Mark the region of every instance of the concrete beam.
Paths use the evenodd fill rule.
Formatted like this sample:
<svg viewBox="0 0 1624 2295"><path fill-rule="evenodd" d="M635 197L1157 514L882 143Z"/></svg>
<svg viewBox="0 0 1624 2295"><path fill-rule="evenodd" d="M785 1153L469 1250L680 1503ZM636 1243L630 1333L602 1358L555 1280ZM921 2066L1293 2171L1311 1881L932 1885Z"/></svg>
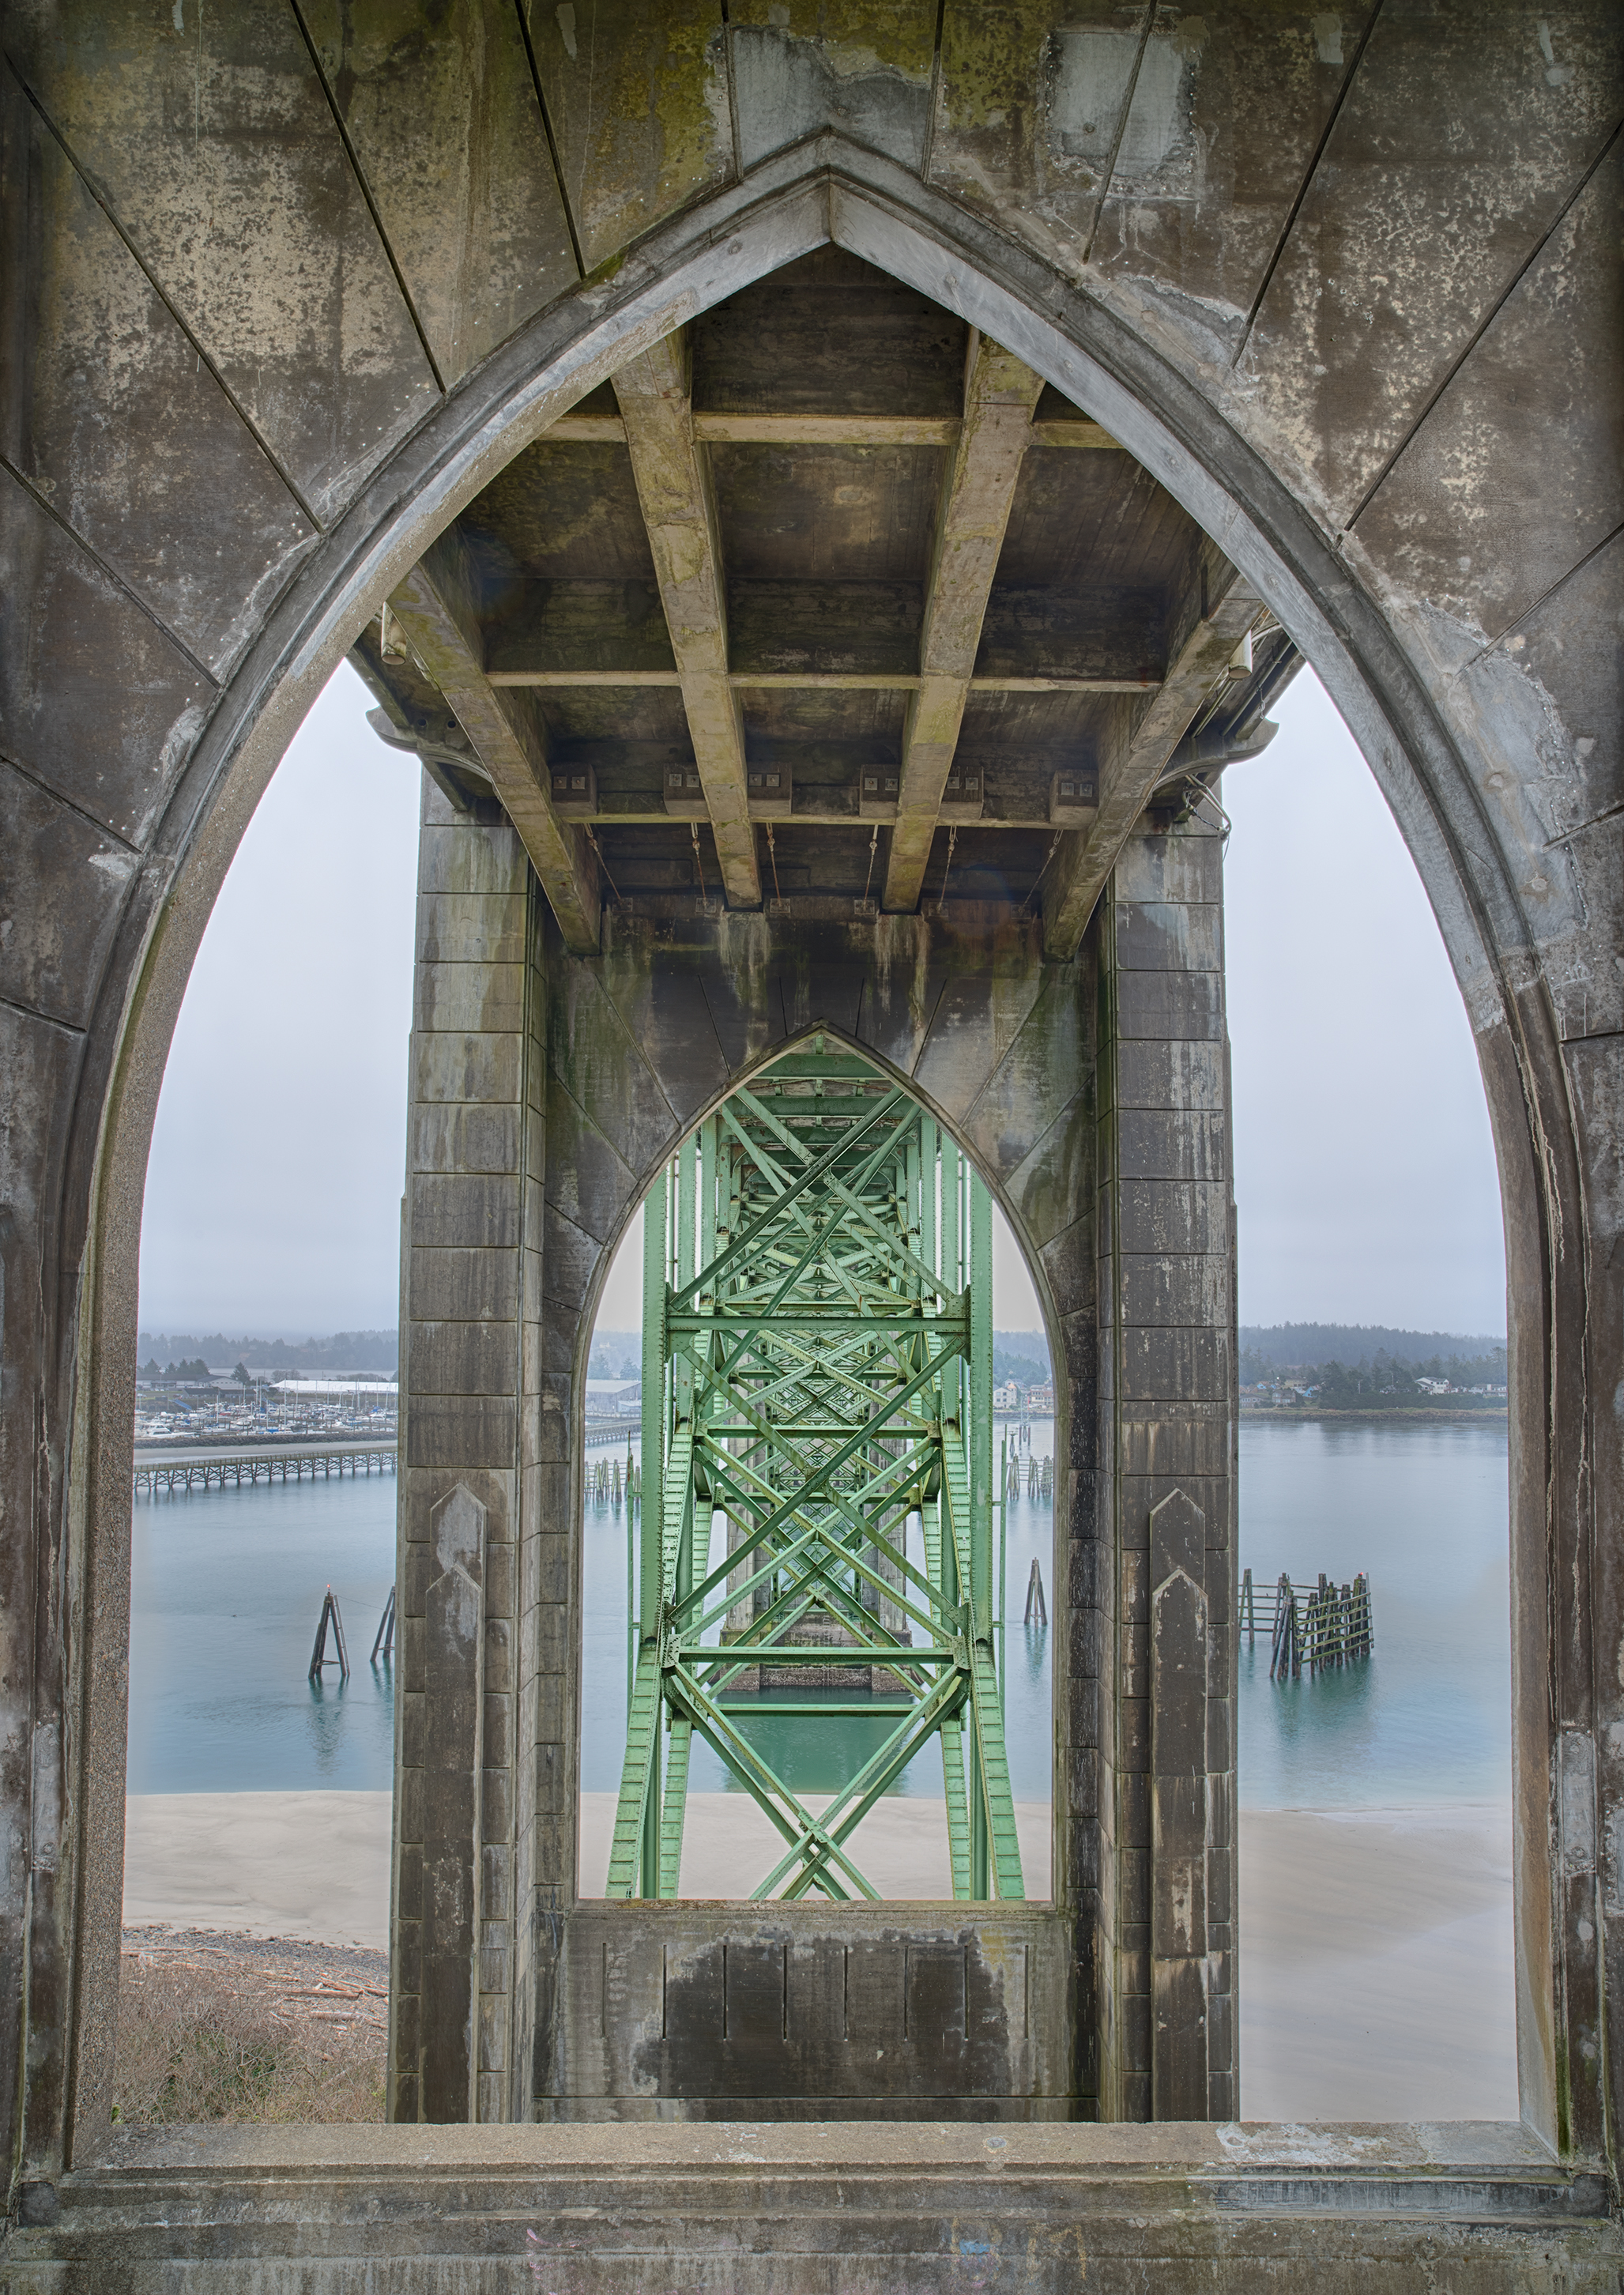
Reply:
<svg viewBox="0 0 1624 2295"><path fill-rule="evenodd" d="M681 332L665 338L615 377L638 494L648 531L696 758L730 905L744 908L760 907L762 889L748 808L744 739L739 702L729 680L726 595L714 502L708 467L695 438L688 358Z"/></svg>
<svg viewBox="0 0 1624 2295"><path fill-rule="evenodd" d="M917 909L1024 450L1032 440L1032 416L1043 385L1034 371L984 337L973 333L967 372L963 426L940 505L920 639L920 681L910 699L904 732L898 813L892 838L884 894L887 911Z"/></svg>
<svg viewBox="0 0 1624 2295"><path fill-rule="evenodd" d="M693 437L701 443L887 446L957 445L964 428L959 417L938 417L795 413L769 414L695 410L692 416ZM1101 425L1079 416L1032 423L1032 443L1055 447L1126 452ZM616 416L573 411L559 417L546 434L551 439L583 443L625 442L625 422Z"/></svg>
<svg viewBox="0 0 1624 2295"><path fill-rule="evenodd" d="M1226 679L1234 655L1261 609L1261 600L1236 574L1223 594L1195 625L1170 666L1163 686L1138 718L1127 724L1114 750L1100 756L1098 774L1098 812L1089 829L1068 833L1048 886L1044 903L1045 952L1053 960L1073 958L1117 857L1202 705Z"/></svg>
<svg viewBox="0 0 1624 2295"><path fill-rule="evenodd" d="M1032 443L1043 446L1098 451L1127 452L1113 436L1098 423L1078 417L1033 422Z"/></svg>
<svg viewBox="0 0 1624 2295"><path fill-rule="evenodd" d="M679 672L630 669L551 670L518 668L489 673L489 682L494 688L608 688L679 687L683 682ZM762 673L732 670L726 680L733 690L918 690L925 682L918 674L828 672ZM1158 681L1147 678L1053 674L976 676L967 682L972 692L1062 692L1141 693L1155 690Z"/></svg>
<svg viewBox="0 0 1624 2295"><path fill-rule="evenodd" d="M438 539L390 599L390 608L424 671L443 693L526 847L567 946L574 954L596 953L600 938L600 901L595 862L582 830L559 820L551 805L544 728L531 704L502 698L486 675L473 579L461 538L453 527Z"/></svg>

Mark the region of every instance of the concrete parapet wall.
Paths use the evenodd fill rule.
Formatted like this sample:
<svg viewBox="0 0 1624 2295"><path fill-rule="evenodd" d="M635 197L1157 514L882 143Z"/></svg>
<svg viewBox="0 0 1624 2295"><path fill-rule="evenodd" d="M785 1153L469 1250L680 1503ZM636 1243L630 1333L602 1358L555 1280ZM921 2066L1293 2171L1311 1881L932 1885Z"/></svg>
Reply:
<svg viewBox="0 0 1624 2295"><path fill-rule="evenodd" d="M1520 2128L1481 2122L1385 2130L959 2126L861 2125L118 2132L102 2167L74 2176L7 2247L6 2283L12 2295L165 2295L180 2276L196 2295L505 2295L542 2287L555 2295L629 2295L653 2288L770 2288L778 2295L936 2295L944 2287L1033 2295L1153 2286L1163 2295L1304 2283L1334 2295L1366 2295L1372 2287L1454 2295L1615 2295L1623 2250L1600 2175L1561 2168Z"/></svg>

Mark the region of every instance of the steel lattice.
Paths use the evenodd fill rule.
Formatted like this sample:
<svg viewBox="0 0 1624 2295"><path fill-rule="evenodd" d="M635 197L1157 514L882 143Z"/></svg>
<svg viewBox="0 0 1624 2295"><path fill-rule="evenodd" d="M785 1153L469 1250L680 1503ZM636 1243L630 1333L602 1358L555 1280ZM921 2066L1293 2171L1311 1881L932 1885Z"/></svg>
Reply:
<svg viewBox="0 0 1624 2295"><path fill-rule="evenodd" d="M642 1463L635 1662L608 1883L610 1897L676 1895L692 1740L699 1733L770 1817L785 1846L751 1895L876 1897L849 1845L859 1823L933 1735L941 1740L955 1897L1019 1899L1024 1892L1005 1751L993 1615L991 1205L984 1187L931 1115L861 1058L815 1039L784 1056L730 1097L683 1148L645 1204ZM885 1715L885 1742L816 1816L753 1744L747 1725L767 1676L839 1682L851 1695L803 1710ZM714 1513L728 1519L727 1558L710 1563Z"/></svg>

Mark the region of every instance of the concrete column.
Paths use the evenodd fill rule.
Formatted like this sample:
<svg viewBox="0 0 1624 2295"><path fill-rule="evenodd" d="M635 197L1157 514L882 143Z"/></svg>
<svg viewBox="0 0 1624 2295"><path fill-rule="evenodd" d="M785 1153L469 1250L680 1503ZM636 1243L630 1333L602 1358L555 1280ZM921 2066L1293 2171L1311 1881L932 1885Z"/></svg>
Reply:
<svg viewBox="0 0 1624 2295"><path fill-rule="evenodd" d="M1223 994L1221 841L1197 825L1138 833L1125 847L1101 919L1099 1283L1100 1381L1099 1523L1110 1531L1115 1573L1114 1793L1102 1817L1102 1866L1113 1878L1114 1985L1102 2013L1101 2108L1107 2118L1233 2118L1237 2107L1233 1968L1235 1727L1232 1697L1235 1303L1228 1068Z"/></svg>
<svg viewBox="0 0 1624 2295"><path fill-rule="evenodd" d="M420 858L402 1321L403 1422L397 1576L402 1628L398 1671L389 2112L397 2120L454 2121L510 2118L514 2081L513 1886L519 1499L527 1173L540 1150L533 1110L532 877L523 846L494 804L460 813L427 784Z"/></svg>
<svg viewBox="0 0 1624 2295"><path fill-rule="evenodd" d="M422 1640L426 1727L421 1769L420 1938L421 2000L419 2016L419 2116L428 2122L458 2122L475 2117L474 2069L477 2046L480 1790L483 1747L484 1594L486 1509L460 1483L432 1513L428 1567L435 1572L425 1589Z"/></svg>
<svg viewBox="0 0 1624 2295"><path fill-rule="evenodd" d="M1208 1789L1206 1744L1208 1604L1204 1588L1204 1517L1181 1490L1157 1504L1150 1515L1150 1695L1151 1722L1150 1959L1152 2111L1157 2120L1208 2118L1210 2056L1206 2004Z"/></svg>
<svg viewBox="0 0 1624 2295"><path fill-rule="evenodd" d="M564 955L549 912L538 895L533 902L528 939L520 1315L519 1537L513 1630L512 1867L507 1920L511 1923L510 2041L504 2111L486 2115L527 2120L546 2082L563 1928L576 1887L576 1755L579 1654L579 1564L575 1483L579 1450L574 1408L574 1370L583 1332L583 1291L592 1261L581 1235L548 1201L554 1147L569 1141L569 1128L556 1135L550 1038L558 1023L555 975ZM567 1152L559 1156L563 1185L568 1188L575 1164Z"/></svg>

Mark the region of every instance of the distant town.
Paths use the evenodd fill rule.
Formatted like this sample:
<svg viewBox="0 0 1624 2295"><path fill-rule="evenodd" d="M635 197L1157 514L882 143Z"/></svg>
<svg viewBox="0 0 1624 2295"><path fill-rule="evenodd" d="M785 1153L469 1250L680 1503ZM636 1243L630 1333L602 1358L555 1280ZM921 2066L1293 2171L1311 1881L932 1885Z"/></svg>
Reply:
<svg viewBox="0 0 1624 2295"><path fill-rule="evenodd" d="M1243 1414L1257 1411L1381 1415L1474 1411L1501 1413L1506 1409L1507 1360L1505 1344L1496 1339L1353 1327L1285 1325L1270 1329L1241 1331L1240 1403Z"/></svg>
<svg viewBox="0 0 1624 2295"><path fill-rule="evenodd" d="M394 1442L399 1426L396 1332L368 1332L292 1345L285 1341L139 1335L135 1425L135 1443L142 1448L195 1443L247 1445L366 1437Z"/></svg>
<svg viewBox="0 0 1624 2295"><path fill-rule="evenodd" d="M397 1333L373 1329L303 1340L141 1333L138 1344L135 1433L141 1446L396 1437L398 1423ZM1240 1406L1244 1414L1505 1412L1507 1390L1506 1350L1499 1337L1306 1323L1240 1328ZM1041 1332L994 1333L993 1410L1006 1417L1042 1418L1056 1413L1055 1385L1047 1343ZM588 1411L593 1418L635 1417L640 1407L640 1335L633 1330L597 1333L588 1365Z"/></svg>

